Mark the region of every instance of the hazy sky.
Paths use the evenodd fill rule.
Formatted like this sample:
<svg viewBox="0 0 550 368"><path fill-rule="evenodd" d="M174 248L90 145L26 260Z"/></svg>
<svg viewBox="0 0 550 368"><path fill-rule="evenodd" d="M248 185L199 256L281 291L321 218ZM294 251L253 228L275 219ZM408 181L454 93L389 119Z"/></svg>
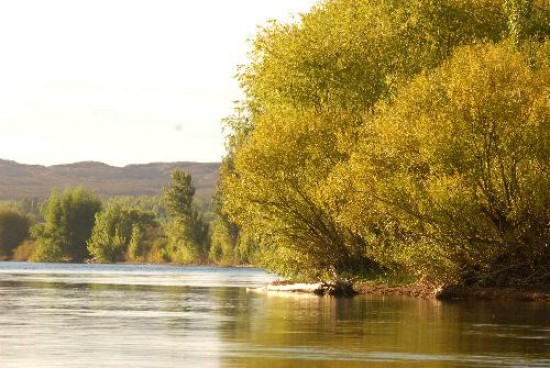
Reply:
<svg viewBox="0 0 550 368"><path fill-rule="evenodd" d="M231 113L233 101L240 97L237 81L233 79L237 65L246 61L247 41L267 19L288 20L291 14L308 11L316 0L10 0L0 1L0 158L26 163L47 165L88 160L100 161L113 165L162 161L219 161L224 151L220 119Z"/></svg>

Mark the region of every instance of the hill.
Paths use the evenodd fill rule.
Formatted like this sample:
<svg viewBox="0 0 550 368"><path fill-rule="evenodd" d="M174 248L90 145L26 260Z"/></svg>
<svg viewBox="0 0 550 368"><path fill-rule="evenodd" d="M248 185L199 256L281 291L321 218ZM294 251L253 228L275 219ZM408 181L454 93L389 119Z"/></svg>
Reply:
<svg viewBox="0 0 550 368"><path fill-rule="evenodd" d="M45 166L20 164L16 162L0 159L0 200L14 200L31 197L46 198L53 189L63 190L65 188L81 185L87 189L93 191L102 197L125 196L157 195L162 192L162 188L170 182L170 173L175 167L191 173L196 189L196 197L208 201L214 193L220 163L175 162L171 163L155 163L114 167L98 162L82 162L64 165Z"/></svg>

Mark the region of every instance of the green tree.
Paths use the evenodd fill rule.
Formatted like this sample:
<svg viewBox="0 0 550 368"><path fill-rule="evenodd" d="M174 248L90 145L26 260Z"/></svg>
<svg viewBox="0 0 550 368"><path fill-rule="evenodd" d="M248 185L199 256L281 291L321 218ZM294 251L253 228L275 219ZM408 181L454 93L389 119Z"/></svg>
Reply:
<svg viewBox="0 0 550 368"><path fill-rule="evenodd" d="M176 168L171 175L172 179L170 185L164 188L164 194L163 201L168 215L170 219L166 229L172 260L179 263L187 263L200 261L206 259L208 254L208 226L203 220L199 210L193 205L193 198L195 193L195 189L192 184L192 179L191 175Z"/></svg>
<svg viewBox="0 0 550 368"><path fill-rule="evenodd" d="M211 222L210 243L208 258L215 263L224 265L245 264L250 263L250 259L239 251L240 231L239 227L237 225L230 221L227 215L221 212L221 207L219 199L215 198L213 201L215 208L215 219Z"/></svg>
<svg viewBox="0 0 550 368"><path fill-rule="evenodd" d="M225 177L231 169L231 159L227 156L221 163L216 193L212 201L212 205L214 218L211 222L209 259L215 263L225 265L260 264L260 250L257 243L243 233L241 227L231 220L229 215L223 209L224 198L223 183Z"/></svg>
<svg viewBox="0 0 550 368"><path fill-rule="evenodd" d="M130 240L128 247L129 258L133 260L138 260L143 258L145 254L144 232L138 224L134 224L132 227L132 232Z"/></svg>
<svg viewBox="0 0 550 368"><path fill-rule="evenodd" d="M31 224L30 218L18 212L13 210L0 208L0 258L6 257L7 258L11 257L13 250L25 240L29 237L29 231Z"/></svg>
<svg viewBox="0 0 550 368"><path fill-rule="evenodd" d="M101 202L93 193L86 191L81 187L67 189L62 193L54 191L41 209L46 223L36 225L32 228L32 233L38 244L33 260L47 262L62 261L81 262L89 257L86 243L90 236L95 222L95 216L101 209Z"/></svg>
<svg viewBox="0 0 550 368"><path fill-rule="evenodd" d="M94 261L101 262L120 262L126 260L137 261L140 257L144 255L144 232L149 228L155 228L159 226L153 213L133 208L127 208L117 204L109 206L105 211L96 214L96 221L90 238L87 244L89 253L93 257ZM133 244L138 240L136 231L140 234L139 244Z"/></svg>
<svg viewBox="0 0 550 368"><path fill-rule="evenodd" d="M129 208L139 210L146 212L153 213L156 219L161 223L165 222L166 218L166 211L162 202L161 196L153 196L144 195L140 196L120 196L110 197L107 202L107 206L113 206L117 205L125 208Z"/></svg>

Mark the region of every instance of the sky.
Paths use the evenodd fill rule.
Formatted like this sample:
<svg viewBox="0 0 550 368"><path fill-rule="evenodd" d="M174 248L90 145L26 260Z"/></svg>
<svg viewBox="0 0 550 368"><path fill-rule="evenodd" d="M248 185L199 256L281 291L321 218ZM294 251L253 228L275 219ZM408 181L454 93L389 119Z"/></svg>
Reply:
<svg viewBox="0 0 550 368"><path fill-rule="evenodd" d="M184 161L218 162L224 154L224 136L220 119L232 113L233 102L242 96L234 76L238 65L246 62L246 53L259 25L265 25L268 19L290 21L294 15L308 11L318 0L16 0L0 2L0 158L27 164L53 165L85 161L98 161L117 166L140 163Z"/></svg>

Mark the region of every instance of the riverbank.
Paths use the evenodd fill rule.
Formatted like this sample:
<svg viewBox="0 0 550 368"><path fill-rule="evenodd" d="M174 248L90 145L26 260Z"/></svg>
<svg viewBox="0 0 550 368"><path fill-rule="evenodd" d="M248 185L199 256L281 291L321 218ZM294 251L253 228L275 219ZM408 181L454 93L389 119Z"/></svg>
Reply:
<svg viewBox="0 0 550 368"><path fill-rule="evenodd" d="M545 302L550 303L550 288L542 289L501 288L465 287L455 287L443 289L420 285L411 285L397 286L377 285L366 283L359 283L353 287L360 294L376 294L401 295L418 298L433 298L441 300L480 300Z"/></svg>
<svg viewBox="0 0 550 368"><path fill-rule="evenodd" d="M530 289L508 288L457 287L442 289L424 285L403 285L393 286L369 282L355 282L353 288L357 294L388 295L397 295L417 298L447 300L483 300L506 301L517 301L540 302L550 303L550 288ZM270 284L267 288L268 291L307 293L316 293L319 283L312 284L294 283L287 281L278 281Z"/></svg>
<svg viewBox="0 0 550 368"><path fill-rule="evenodd" d="M458 299L461 300L478 300L513 301L544 302L550 304L550 288L542 289L530 289L508 288L493 288L471 287L466 287L464 288L452 288L443 292L439 299L448 300Z"/></svg>

